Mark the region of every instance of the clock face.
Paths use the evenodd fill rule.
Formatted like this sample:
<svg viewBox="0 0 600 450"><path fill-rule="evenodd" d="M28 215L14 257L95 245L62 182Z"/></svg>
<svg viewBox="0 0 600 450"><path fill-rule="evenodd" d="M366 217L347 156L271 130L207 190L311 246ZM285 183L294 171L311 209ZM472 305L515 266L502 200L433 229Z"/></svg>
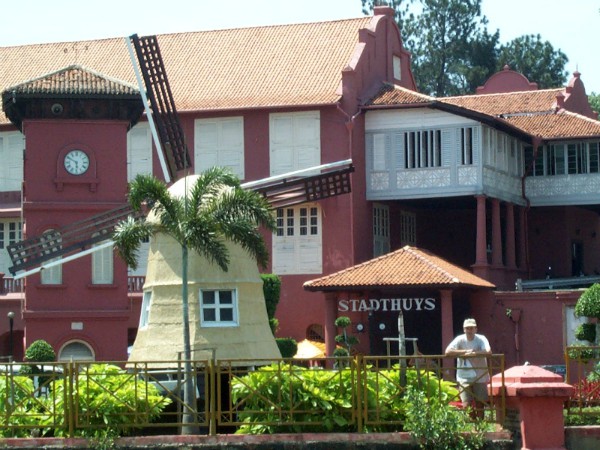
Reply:
<svg viewBox="0 0 600 450"><path fill-rule="evenodd" d="M84 151L80 150L70 150L66 155L64 161L64 166L68 173L75 175L80 175L86 172L89 167L89 157Z"/></svg>

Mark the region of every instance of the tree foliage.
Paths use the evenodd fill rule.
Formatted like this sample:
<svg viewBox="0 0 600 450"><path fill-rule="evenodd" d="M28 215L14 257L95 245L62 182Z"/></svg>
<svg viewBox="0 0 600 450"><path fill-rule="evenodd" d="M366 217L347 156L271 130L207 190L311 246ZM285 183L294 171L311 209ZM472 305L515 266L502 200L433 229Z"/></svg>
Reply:
<svg viewBox="0 0 600 450"><path fill-rule="evenodd" d="M376 5L386 5L394 8L396 20L400 28L404 46L412 55L412 69L419 90L427 94L438 96L458 95L472 93L492 75L506 64L543 88L563 86L567 74L564 67L568 60L565 54L556 49L547 41L543 41L539 35L526 35L504 44L500 44L500 30L490 32L487 28L488 21L481 11L481 0L361 0L364 14L369 14Z"/></svg>
<svg viewBox="0 0 600 450"><path fill-rule="evenodd" d="M594 92L592 92L588 97L589 102L591 107L596 113L600 113L600 94L598 94Z"/></svg>
<svg viewBox="0 0 600 450"><path fill-rule="evenodd" d="M595 283L584 291L578 300L575 307L575 315L581 317L587 317L600 319L600 284Z"/></svg>
<svg viewBox="0 0 600 450"><path fill-rule="evenodd" d="M541 35L526 35L519 37L500 47L498 51L498 62L500 66L508 65L512 69L525 75L529 80L537 83L539 88L553 88L563 85L566 80L568 73L564 68L569 58L559 49L556 51L550 42L542 40Z"/></svg>

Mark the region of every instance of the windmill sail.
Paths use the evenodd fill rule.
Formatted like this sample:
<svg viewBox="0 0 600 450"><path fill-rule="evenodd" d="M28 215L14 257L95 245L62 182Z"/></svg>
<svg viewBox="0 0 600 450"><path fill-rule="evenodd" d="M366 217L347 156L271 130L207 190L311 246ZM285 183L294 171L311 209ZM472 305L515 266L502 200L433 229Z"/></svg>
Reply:
<svg viewBox="0 0 600 450"><path fill-rule="evenodd" d="M192 166L183 131L177 112L156 36L139 37L135 34L129 37L133 44L146 89L146 93L153 113L148 115L148 120L153 122L158 132L158 136L166 159L170 178L175 179L178 171ZM140 92L144 87L140 86Z"/></svg>

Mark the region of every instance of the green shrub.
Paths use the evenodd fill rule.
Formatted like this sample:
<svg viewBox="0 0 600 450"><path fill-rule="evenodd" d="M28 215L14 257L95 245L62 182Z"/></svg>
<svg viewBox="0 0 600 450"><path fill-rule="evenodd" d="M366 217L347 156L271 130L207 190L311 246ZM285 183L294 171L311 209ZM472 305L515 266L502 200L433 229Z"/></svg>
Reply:
<svg viewBox="0 0 600 450"><path fill-rule="evenodd" d="M45 420L47 415L40 403L36 402L34 396L34 387L32 379L22 376L4 376L0 378L0 410L5 414L10 412L6 425L14 427L23 427L21 428L15 428L11 431L8 427L0 427L0 437L29 437L32 429L38 427L40 420Z"/></svg>
<svg viewBox="0 0 600 450"><path fill-rule="evenodd" d="M309 369L291 365L271 365L232 380L232 401L240 410L237 415L244 424L237 432L255 434L290 432L348 432L355 431L352 419L353 405L356 399L353 387L356 383L356 372L350 369L330 370ZM365 432L399 431L406 412L406 402L400 382L400 372L404 371L408 386L414 386L430 397L435 397L446 403L456 398L458 394L454 384L440 379L430 372L413 369L404 369L397 366L387 370L367 370L365 384L364 408L372 414L377 414L377 422L388 422L388 425L365 424ZM275 425L286 421L297 423L292 425Z"/></svg>
<svg viewBox="0 0 600 450"><path fill-rule="evenodd" d="M564 412L564 424L567 426L579 426L596 425L600 425L600 409L599 405L594 407L586 407L581 409L577 409L571 412L565 408Z"/></svg>
<svg viewBox="0 0 600 450"><path fill-rule="evenodd" d="M116 436L122 434L127 434L158 417L163 409L173 401L169 398L161 396L155 386L144 382L138 379L136 374L128 373L119 367L107 364L92 364L86 369L77 374L75 382L78 411L76 413L79 421L90 426L76 430L76 436L104 439L108 436ZM58 417L58 422L47 422L48 431L53 430L56 437L65 437L69 434L64 422L66 415L65 409L66 388L65 384L69 380L62 379L54 382L52 389L55 393L56 401L45 406Z"/></svg>
<svg viewBox="0 0 600 450"><path fill-rule="evenodd" d="M579 316L596 318L600 318L600 284L594 284L586 289L578 300L575 307L575 314Z"/></svg>
<svg viewBox="0 0 600 450"><path fill-rule="evenodd" d="M592 323L581 323L577 328L575 332L575 336L577 340L583 341L587 341L591 343L595 342L596 338L596 324Z"/></svg>
<svg viewBox="0 0 600 450"><path fill-rule="evenodd" d="M297 352L298 344L294 339L290 338L276 338L276 342L281 354L282 358L292 358Z"/></svg>
<svg viewBox="0 0 600 450"><path fill-rule="evenodd" d="M568 350L568 354L569 358L577 361L581 361L585 363L594 358L596 351L595 353L594 349L586 345L578 344L580 345L574 345Z"/></svg>
<svg viewBox="0 0 600 450"><path fill-rule="evenodd" d="M267 314L269 318L273 318L275 315L276 309L280 299L281 279L277 275L273 274L261 274L261 278L263 282L263 291L265 299Z"/></svg>
<svg viewBox="0 0 600 450"><path fill-rule="evenodd" d="M53 362L56 358L56 354L54 350L50 344L44 340L36 340L27 348L24 356L27 361L34 362Z"/></svg>
<svg viewBox="0 0 600 450"><path fill-rule="evenodd" d="M418 443L421 449L440 450L471 450L483 448L485 441L484 434L486 425L482 422L470 422L468 415L464 412L435 397L427 397L425 392L410 385L406 392L406 411L405 428Z"/></svg>

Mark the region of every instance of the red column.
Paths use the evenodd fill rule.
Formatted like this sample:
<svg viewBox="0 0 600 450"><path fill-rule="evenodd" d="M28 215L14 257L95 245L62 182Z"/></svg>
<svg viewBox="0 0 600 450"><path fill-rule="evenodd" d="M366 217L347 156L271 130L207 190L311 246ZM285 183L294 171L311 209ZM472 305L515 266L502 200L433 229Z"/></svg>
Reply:
<svg viewBox="0 0 600 450"><path fill-rule="evenodd" d="M325 325L324 327L325 331L326 357L332 357L336 347L335 337L337 333L335 322L337 315L337 303L338 297L334 295L326 295L325 302Z"/></svg>
<svg viewBox="0 0 600 450"><path fill-rule="evenodd" d="M444 290L440 290L441 316L442 340L442 353L444 352L445 348L452 340L454 336L453 327L452 290L446 289Z"/></svg>
<svg viewBox="0 0 600 450"><path fill-rule="evenodd" d="M492 201L492 266L496 267L500 267L503 265L502 252L501 221L500 218L500 201L495 198Z"/></svg>
<svg viewBox="0 0 600 450"><path fill-rule="evenodd" d="M486 197L483 195L476 195L477 205L477 219L476 242L476 258L475 265L487 265L487 256L486 245L487 241L486 230Z"/></svg>
<svg viewBox="0 0 600 450"><path fill-rule="evenodd" d="M512 270L516 269L516 256L515 233L514 210L514 205L511 203L507 203L506 206L506 264L507 268Z"/></svg>
<svg viewBox="0 0 600 450"><path fill-rule="evenodd" d="M526 218L527 210L524 206L519 209L519 269L522 271L528 271L527 262L527 242L526 237L527 235L526 224L527 223Z"/></svg>

